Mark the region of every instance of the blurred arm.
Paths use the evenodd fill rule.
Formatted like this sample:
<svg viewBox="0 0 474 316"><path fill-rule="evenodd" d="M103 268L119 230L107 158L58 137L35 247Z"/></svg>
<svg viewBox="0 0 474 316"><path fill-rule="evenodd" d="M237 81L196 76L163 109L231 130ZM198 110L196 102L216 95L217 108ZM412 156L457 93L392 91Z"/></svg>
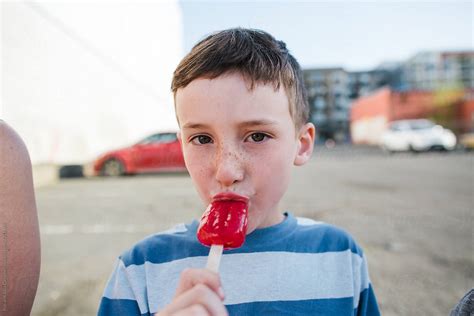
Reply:
<svg viewBox="0 0 474 316"><path fill-rule="evenodd" d="M31 162L25 145L17 133L0 119L0 281L0 315L30 315L38 284L40 269L40 241L38 220L33 185Z"/></svg>

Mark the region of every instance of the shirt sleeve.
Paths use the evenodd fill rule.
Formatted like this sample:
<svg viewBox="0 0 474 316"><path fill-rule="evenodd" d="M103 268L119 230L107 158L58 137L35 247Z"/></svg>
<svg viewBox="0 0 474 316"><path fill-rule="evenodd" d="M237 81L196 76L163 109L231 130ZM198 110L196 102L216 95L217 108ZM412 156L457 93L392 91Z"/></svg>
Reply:
<svg viewBox="0 0 474 316"><path fill-rule="evenodd" d="M139 306L137 301L124 264L122 260L118 258L113 272L107 283L105 290L98 309L98 316L121 315L151 315L148 313L141 314Z"/></svg>
<svg viewBox="0 0 474 316"><path fill-rule="evenodd" d="M368 267L365 255L363 255L362 259L362 263L360 267L360 289L359 300L356 311L355 315L360 316L380 316L380 312L378 306L375 294L371 283L369 278Z"/></svg>
<svg viewBox="0 0 474 316"><path fill-rule="evenodd" d="M378 316L381 314L380 313L375 295L371 284L369 284L369 287L362 292L360 294L359 304L358 308L357 313L358 316Z"/></svg>

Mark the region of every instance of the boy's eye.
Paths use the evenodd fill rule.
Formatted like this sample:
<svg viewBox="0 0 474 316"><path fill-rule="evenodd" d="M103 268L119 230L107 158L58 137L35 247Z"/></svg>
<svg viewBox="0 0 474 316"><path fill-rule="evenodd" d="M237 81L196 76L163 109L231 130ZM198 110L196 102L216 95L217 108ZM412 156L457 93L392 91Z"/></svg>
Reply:
<svg viewBox="0 0 474 316"><path fill-rule="evenodd" d="M203 135L198 135L191 139L191 142L198 145L202 145L204 144L211 143L212 141L212 140L209 136Z"/></svg>
<svg viewBox="0 0 474 316"><path fill-rule="evenodd" d="M251 141L256 142L261 142L265 140L265 139L269 137L266 134L262 133L254 133L250 135Z"/></svg>

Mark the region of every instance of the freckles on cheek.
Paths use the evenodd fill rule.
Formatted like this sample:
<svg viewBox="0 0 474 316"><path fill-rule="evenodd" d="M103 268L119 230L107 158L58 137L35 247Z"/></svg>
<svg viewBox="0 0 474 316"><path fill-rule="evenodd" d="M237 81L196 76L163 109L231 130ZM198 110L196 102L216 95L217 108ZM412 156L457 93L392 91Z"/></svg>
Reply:
<svg viewBox="0 0 474 316"><path fill-rule="evenodd" d="M193 160L193 162L187 163L187 167L190 174L193 178L202 178L204 175L206 168L203 163L198 162L200 161Z"/></svg>

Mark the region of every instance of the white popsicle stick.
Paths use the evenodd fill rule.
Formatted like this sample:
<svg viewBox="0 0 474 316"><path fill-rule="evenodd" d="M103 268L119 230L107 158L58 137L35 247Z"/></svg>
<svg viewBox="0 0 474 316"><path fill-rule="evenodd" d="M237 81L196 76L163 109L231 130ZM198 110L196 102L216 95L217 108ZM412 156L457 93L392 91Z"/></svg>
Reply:
<svg viewBox="0 0 474 316"><path fill-rule="evenodd" d="M206 266L206 268L213 272L218 273L220 262L222 256L223 250L223 245L212 245L210 249Z"/></svg>

